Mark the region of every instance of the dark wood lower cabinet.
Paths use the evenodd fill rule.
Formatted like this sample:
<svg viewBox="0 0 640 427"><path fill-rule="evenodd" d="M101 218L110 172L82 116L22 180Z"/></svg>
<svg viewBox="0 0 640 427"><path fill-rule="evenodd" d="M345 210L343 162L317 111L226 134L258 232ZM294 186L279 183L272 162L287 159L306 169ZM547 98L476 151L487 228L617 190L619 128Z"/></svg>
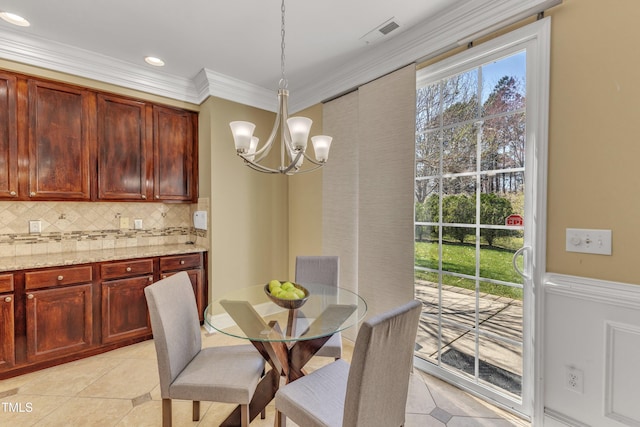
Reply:
<svg viewBox="0 0 640 427"><path fill-rule="evenodd" d="M14 366L15 360L15 348L14 325L14 299L13 294L4 294L0 296L0 369L8 369Z"/></svg>
<svg viewBox="0 0 640 427"><path fill-rule="evenodd" d="M90 347L92 343L93 316L92 305L92 284L69 286L28 292L26 298L26 311L27 361L36 362L81 351Z"/></svg>
<svg viewBox="0 0 640 427"><path fill-rule="evenodd" d="M0 380L101 353L148 339L152 337L144 289L156 281L180 271L186 271L192 284L201 318L207 301L206 252L180 255L162 256L8 272L0 274Z"/></svg>
<svg viewBox="0 0 640 427"><path fill-rule="evenodd" d="M102 343L110 343L131 338L142 337L151 333L147 306L143 288L153 283L153 276L145 276L111 281L102 283Z"/></svg>

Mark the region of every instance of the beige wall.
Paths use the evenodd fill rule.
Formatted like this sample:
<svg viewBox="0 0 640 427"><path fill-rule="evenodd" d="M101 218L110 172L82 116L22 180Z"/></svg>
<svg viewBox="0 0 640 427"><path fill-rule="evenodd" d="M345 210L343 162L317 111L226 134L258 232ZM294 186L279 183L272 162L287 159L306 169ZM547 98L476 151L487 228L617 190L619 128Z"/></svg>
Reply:
<svg viewBox="0 0 640 427"><path fill-rule="evenodd" d="M292 280L295 276L295 256L300 255L322 255L322 169L308 173L296 175L289 177L289 263L288 278ZM310 133L312 136L322 134L322 105L317 105L294 114L304 116L314 120ZM313 149L309 146L310 154L313 158ZM331 150L328 158L331 159Z"/></svg>
<svg viewBox="0 0 640 427"><path fill-rule="evenodd" d="M211 225L209 234L211 239L210 262L210 298L218 298L226 291L251 284L259 284L274 278L286 278L288 265L288 208L287 181L285 176L259 173L247 168L236 155L228 122L235 120L247 120L256 123L255 135L263 142L268 137L273 125L275 114L222 99L211 97L202 106L202 111L206 113L210 128L209 138L205 140L206 128L201 129L201 144L210 144L210 154L209 159L200 158L201 174L210 173L210 195L204 195L201 191L201 197L210 197Z"/></svg>
<svg viewBox="0 0 640 427"><path fill-rule="evenodd" d="M640 14L640 3L635 0L616 0L605 5L599 0L564 0L563 4L548 13L552 18L550 120L548 192L547 270L552 272L639 284L640 278L637 267L640 239L640 175L637 170L640 159L639 127L640 97L638 42L640 35L637 19ZM565 228L580 228L611 229L613 238L612 257L565 252Z"/></svg>

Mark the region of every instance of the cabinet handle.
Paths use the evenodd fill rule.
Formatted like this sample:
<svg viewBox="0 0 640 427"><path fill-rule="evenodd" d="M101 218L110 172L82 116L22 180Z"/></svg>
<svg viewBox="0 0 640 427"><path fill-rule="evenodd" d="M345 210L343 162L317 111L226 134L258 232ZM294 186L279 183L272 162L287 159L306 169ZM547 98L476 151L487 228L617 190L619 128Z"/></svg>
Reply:
<svg viewBox="0 0 640 427"><path fill-rule="evenodd" d="M60 274L57 278L58 281L60 281L64 279L65 278L61 275Z"/></svg>
<svg viewBox="0 0 640 427"><path fill-rule="evenodd" d="M131 272L132 268L131 270L131 267L127 267L126 270L127 272Z"/></svg>
<svg viewBox="0 0 640 427"><path fill-rule="evenodd" d="M142 200L143 199L146 199L146 195L141 195Z"/></svg>
<svg viewBox="0 0 640 427"><path fill-rule="evenodd" d="M29 196L32 197L36 196L36 192L30 192Z"/></svg>
<svg viewBox="0 0 640 427"><path fill-rule="evenodd" d="M160 199L160 196L159 195L155 195L155 199Z"/></svg>
<svg viewBox="0 0 640 427"><path fill-rule="evenodd" d="M10 196L15 196L17 195L16 191L11 191L10 194Z"/></svg>
<svg viewBox="0 0 640 427"><path fill-rule="evenodd" d="M148 278L149 283L150 282L154 281L153 280L153 279L150 275Z"/></svg>
<svg viewBox="0 0 640 427"><path fill-rule="evenodd" d="M12 301L12 298L10 296L6 296L8 297L5 297L4 301L8 303Z"/></svg>
<svg viewBox="0 0 640 427"><path fill-rule="evenodd" d="M184 260L180 260L180 264L183 265L185 264L185 261Z"/></svg>
<svg viewBox="0 0 640 427"><path fill-rule="evenodd" d="M30 294L27 295L27 299L32 300L34 297L34 295L30 293Z"/></svg>
<svg viewBox="0 0 640 427"><path fill-rule="evenodd" d="M168 277L166 276L168 275L164 274L162 275L162 279L164 279Z"/></svg>

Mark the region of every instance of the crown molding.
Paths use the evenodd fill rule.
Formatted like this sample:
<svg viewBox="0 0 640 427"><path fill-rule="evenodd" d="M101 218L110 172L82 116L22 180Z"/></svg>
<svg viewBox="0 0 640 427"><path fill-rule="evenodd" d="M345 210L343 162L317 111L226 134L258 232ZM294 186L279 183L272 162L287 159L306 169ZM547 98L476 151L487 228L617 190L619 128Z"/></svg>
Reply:
<svg viewBox="0 0 640 427"><path fill-rule="evenodd" d="M38 67L91 79L169 98L197 104L198 98L194 81L186 78L150 71L145 66L141 66L64 44L33 36L25 37L23 34L0 28L0 58Z"/></svg>
<svg viewBox="0 0 640 427"><path fill-rule="evenodd" d="M457 47L528 17L562 3L562 0L528 0L524 1L486 0L477 0L455 6L430 20L408 30L380 44L375 48L347 63L337 72L326 78L316 80L314 84L295 89L298 102L290 104L290 111L298 111L340 94L350 91L359 86L414 62L421 62Z"/></svg>
<svg viewBox="0 0 640 427"><path fill-rule="evenodd" d="M347 62L333 74L320 77L311 77L298 88L290 88L296 95L295 102L290 102L290 111L298 111L350 90L413 62L418 62L437 55L469 41L561 3L563 0L473 0L466 3L456 5L430 20L377 44L371 49ZM193 80L152 71L148 68L60 43L8 30L0 29L0 58L74 75L199 105L209 96L215 96L269 111L277 111L277 98L275 92L208 69L202 69Z"/></svg>
<svg viewBox="0 0 640 427"><path fill-rule="evenodd" d="M198 90L198 96L201 103L209 96L214 96L269 111L276 112L278 107L277 92L222 74L216 72L205 68L201 70L195 78L195 85Z"/></svg>

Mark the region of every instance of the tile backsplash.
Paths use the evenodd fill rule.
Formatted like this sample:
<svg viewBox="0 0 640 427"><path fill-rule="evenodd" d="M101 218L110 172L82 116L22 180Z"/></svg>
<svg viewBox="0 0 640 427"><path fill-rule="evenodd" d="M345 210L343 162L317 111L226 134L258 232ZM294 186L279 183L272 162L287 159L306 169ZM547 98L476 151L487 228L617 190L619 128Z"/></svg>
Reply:
<svg viewBox="0 0 640 427"><path fill-rule="evenodd" d="M208 210L208 199L202 199L196 204L132 203L82 202L0 202L0 257L30 255L141 246L149 246L169 244L177 244L193 241L202 246L206 246L206 231L193 229L192 214L195 209ZM41 221L41 233L29 233L29 221ZM141 229L134 229L134 220L142 220Z"/></svg>

